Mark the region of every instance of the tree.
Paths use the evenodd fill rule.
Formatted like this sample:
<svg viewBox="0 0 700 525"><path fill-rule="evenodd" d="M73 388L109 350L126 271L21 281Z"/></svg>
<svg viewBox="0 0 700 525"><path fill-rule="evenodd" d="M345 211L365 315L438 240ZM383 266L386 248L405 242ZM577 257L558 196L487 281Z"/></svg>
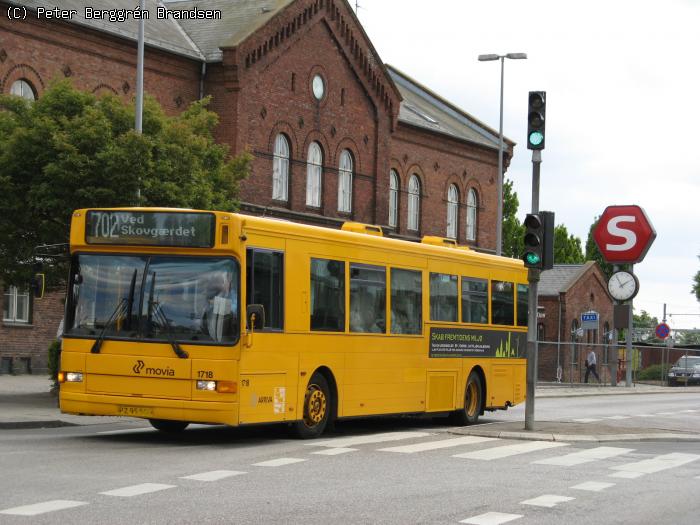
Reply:
<svg viewBox="0 0 700 525"><path fill-rule="evenodd" d="M523 241L525 229L522 223L517 217L519 202L517 194L513 189L513 181L505 179L503 186L503 215L502 238L502 254L507 257L518 258L522 256L524 249L524 243Z"/></svg>
<svg viewBox="0 0 700 525"><path fill-rule="evenodd" d="M642 310L640 314L633 314L633 326L636 328L648 328L652 329L656 327L659 323L657 316L652 317L646 310Z"/></svg>
<svg viewBox="0 0 700 525"><path fill-rule="evenodd" d="M581 239L571 234L569 234L565 225L561 224L556 226L554 232L554 260L555 264L580 264L585 262L585 260L581 245Z"/></svg>
<svg viewBox="0 0 700 525"><path fill-rule="evenodd" d="M218 117L206 109L207 99L196 102L178 116L168 117L154 99L145 98L142 135L133 131L134 109L113 96L98 97L75 89L67 80L51 85L41 98L34 102L11 96L0 96L0 212L0 281L10 284L26 284L32 271L31 263L36 245L68 242L71 211L83 207L105 207L134 205L180 207L234 211L238 205L238 183L248 174L252 157L247 152L230 160L227 147L214 142L213 133ZM64 268L58 267L49 282L64 275ZM140 189L140 201L135 197Z"/></svg>
<svg viewBox="0 0 700 525"><path fill-rule="evenodd" d="M694 282L691 293L694 293L698 301L700 301L700 270L695 274L694 278ZM699 258L700 260L700 255Z"/></svg>
<svg viewBox="0 0 700 525"><path fill-rule="evenodd" d="M613 272L613 266L609 263L605 261L597 246L593 237L593 232L600 218L599 216L595 218L589 230L588 237L586 242L585 259L588 260L592 260L598 262L606 278L609 279Z"/></svg>

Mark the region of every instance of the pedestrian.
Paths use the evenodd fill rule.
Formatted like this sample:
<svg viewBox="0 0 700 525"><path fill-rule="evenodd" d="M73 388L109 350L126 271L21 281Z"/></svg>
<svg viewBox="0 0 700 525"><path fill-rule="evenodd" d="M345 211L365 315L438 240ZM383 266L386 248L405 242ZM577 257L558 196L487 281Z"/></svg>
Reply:
<svg viewBox="0 0 700 525"><path fill-rule="evenodd" d="M596 368L597 360L595 352L592 349L587 356L586 363L586 371L584 379L584 383L588 383L589 374L592 373L595 378L600 384L600 379L597 373Z"/></svg>

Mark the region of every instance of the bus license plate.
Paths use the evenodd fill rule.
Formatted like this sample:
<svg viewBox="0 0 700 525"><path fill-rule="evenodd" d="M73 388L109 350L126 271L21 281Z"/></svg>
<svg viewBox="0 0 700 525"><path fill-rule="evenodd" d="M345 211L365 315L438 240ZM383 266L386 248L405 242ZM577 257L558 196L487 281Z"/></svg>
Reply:
<svg viewBox="0 0 700 525"><path fill-rule="evenodd" d="M149 407L125 406L120 405L117 410L118 414L123 416L140 417L153 417L153 409Z"/></svg>

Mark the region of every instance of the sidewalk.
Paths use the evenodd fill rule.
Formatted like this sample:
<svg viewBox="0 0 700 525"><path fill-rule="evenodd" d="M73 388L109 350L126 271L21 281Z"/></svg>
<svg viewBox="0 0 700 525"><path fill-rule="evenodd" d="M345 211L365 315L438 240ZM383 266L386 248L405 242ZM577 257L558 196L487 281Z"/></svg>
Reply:
<svg viewBox="0 0 700 525"><path fill-rule="evenodd" d="M51 381L44 375L22 375L18 376L0 375L0 429L45 428L62 426L103 424L115 422L138 421L130 418L98 416L76 416L60 413L56 397L51 391ZM513 439L568 441L639 441L643 440L700 441L700 434L682 433L641 428L626 428L621 434L621 428L613 425L595 424L595 434L591 434L591 425L572 422L536 422L534 431L525 431L523 421L493 423L455 429L453 433ZM622 386L614 387L598 385L588 385L572 386L564 384L541 384L536 389L536 398L644 394L670 394L684 392L700 393L700 387L668 387L639 384L629 388Z"/></svg>

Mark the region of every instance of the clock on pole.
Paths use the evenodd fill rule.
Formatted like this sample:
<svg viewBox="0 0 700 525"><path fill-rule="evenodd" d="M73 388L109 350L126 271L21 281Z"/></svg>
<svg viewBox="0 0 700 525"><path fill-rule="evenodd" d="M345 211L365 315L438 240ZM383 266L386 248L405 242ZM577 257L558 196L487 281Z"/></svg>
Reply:
<svg viewBox="0 0 700 525"><path fill-rule="evenodd" d="M635 297L639 289L639 282L636 276L628 271L622 270L613 273L608 282L608 291L613 298L618 301L627 301Z"/></svg>

